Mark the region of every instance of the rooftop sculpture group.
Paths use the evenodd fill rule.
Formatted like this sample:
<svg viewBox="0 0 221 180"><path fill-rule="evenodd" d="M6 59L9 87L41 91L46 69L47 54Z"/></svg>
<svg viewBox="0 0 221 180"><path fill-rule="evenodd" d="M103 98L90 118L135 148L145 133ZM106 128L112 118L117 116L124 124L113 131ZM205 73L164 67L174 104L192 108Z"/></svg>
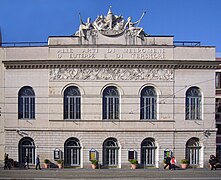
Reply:
<svg viewBox="0 0 221 180"><path fill-rule="evenodd" d="M132 18L130 17L129 16L126 22L123 17L124 16L119 15L119 16L113 14L110 8L109 9L107 16L103 16L103 15L97 17L95 21L91 23L91 18L89 17L88 16L87 21L85 24L80 16L80 23L79 30L74 34L80 37L85 37L83 38L87 39L87 32L92 30L96 30L102 34L106 36L117 36L123 34L124 32L128 33L132 36L136 36L142 39L143 39L144 33L145 35L143 28L139 27L138 26L141 21L143 18L146 12L144 12L139 20L135 22L132 22Z"/></svg>

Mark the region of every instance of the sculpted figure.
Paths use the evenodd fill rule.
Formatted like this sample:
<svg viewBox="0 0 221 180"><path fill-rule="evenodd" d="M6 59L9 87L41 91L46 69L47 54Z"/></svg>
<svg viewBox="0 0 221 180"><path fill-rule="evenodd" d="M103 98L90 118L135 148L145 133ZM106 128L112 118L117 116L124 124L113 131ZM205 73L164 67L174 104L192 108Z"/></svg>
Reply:
<svg viewBox="0 0 221 180"><path fill-rule="evenodd" d="M137 27L134 26L140 22L139 20L135 22L132 22L132 18L130 17L128 17L128 20L126 24L125 23L125 28L129 30L135 32L133 31L137 31L136 35L139 37L140 37L140 35L143 30L143 28Z"/></svg>
<svg viewBox="0 0 221 180"><path fill-rule="evenodd" d="M91 23L91 19L89 16L84 24L79 12L80 23L79 30L74 34L80 37L84 37L86 40L88 35L93 35L94 32L98 32L103 35L111 37L112 36L119 36L126 32L128 35L132 36L136 36L142 39L144 38L144 32L143 28L139 27L139 24L143 18L146 12L143 13L138 21L134 22L132 22L132 18L128 17L127 21L124 20L123 16L119 15L119 16L113 14L110 6L107 16L97 16L96 20Z"/></svg>
<svg viewBox="0 0 221 180"><path fill-rule="evenodd" d="M89 31L92 27L92 25L90 21L91 21L91 19L89 16L87 19L87 22L85 23L84 24L81 18L80 19L79 33L79 37L85 37L86 39L86 33L88 29Z"/></svg>
<svg viewBox="0 0 221 180"><path fill-rule="evenodd" d="M146 12L144 12L139 20L135 22L132 22L132 18L130 17L128 17L127 22L125 25L125 29L127 29L133 32L137 31L135 32L137 32L136 35L137 37L141 37L141 33L143 30L143 28L139 27L137 27L141 21L144 16ZM136 28L135 26L136 24Z"/></svg>

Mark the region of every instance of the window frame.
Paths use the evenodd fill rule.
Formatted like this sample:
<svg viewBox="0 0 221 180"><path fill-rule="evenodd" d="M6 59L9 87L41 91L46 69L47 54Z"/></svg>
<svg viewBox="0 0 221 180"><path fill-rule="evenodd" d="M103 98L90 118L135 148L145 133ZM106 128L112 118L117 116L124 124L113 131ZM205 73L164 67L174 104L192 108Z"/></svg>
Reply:
<svg viewBox="0 0 221 180"><path fill-rule="evenodd" d="M19 141L18 148L19 160L19 164L24 164L25 162L25 156L28 156L28 162L31 164L35 164L35 152L36 147L33 139L29 137L25 137L23 138Z"/></svg>
<svg viewBox="0 0 221 180"><path fill-rule="evenodd" d="M144 166L156 166L156 148L157 148L155 144L155 140L152 138L147 138L143 140L141 144L141 164Z"/></svg>
<svg viewBox="0 0 221 180"><path fill-rule="evenodd" d="M185 104L185 119L188 120L202 120L202 95L199 88L197 87L191 87L186 91Z"/></svg>
<svg viewBox="0 0 221 180"><path fill-rule="evenodd" d="M21 88L18 93L18 119L20 120L25 119L35 119L35 93L32 87L28 86L25 86Z"/></svg>
<svg viewBox="0 0 221 180"><path fill-rule="evenodd" d="M80 166L81 164L81 148L80 141L76 138L72 137L68 139L67 139L64 144L64 164L67 166Z"/></svg>
<svg viewBox="0 0 221 180"><path fill-rule="evenodd" d="M102 119L105 120L119 120L120 118L120 99L119 92L117 88L113 86L110 86L104 89L102 96Z"/></svg>
<svg viewBox="0 0 221 180"><path fill-rule="evenodd" d="M216 89L221 89L221 72L216 72L215 75L215 85Z"/></svg>
<svg viewBox="0 0 221 180"><path fill-rule="evenodd" d="M103 146L103 163L104 165L109 167L112 166L118 166L119 164L119 148L117 139L113 138L108 138L104 141Z"/></svg>
<svg viewBox="0 0 221 180"><path fill-rule="evenodd" d="M192 165L199 165L200 163L200 152L201 146L199 144L199 139L197 138L191 138L187 141L186 146L186 159L190 160L189 161L189 164Z"/></svg>
<svg viewBox="0 0 221 180"><path fill-rule="evenodd" d="M65 89L63 99L63 116L64 120L80 120L81 118L81 94L79 88L75 86L70 86Z"/></svg>
<svg viewBox="0 0 221 180"><path fill-rule="evenodd" d="M140 97L140 120L157 120L157 94L155 88L151 86L147 86L142 89Z"/></svg>

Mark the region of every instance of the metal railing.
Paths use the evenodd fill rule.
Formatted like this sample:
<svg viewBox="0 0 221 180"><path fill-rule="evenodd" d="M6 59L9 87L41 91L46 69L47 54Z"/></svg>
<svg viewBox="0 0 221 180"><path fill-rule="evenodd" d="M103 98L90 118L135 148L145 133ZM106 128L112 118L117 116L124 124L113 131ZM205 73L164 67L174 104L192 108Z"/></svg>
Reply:
<svg viewBox="0 0 221 180"><path fill-rule="evenodd" d="M201 42L197 41L174 41L174 45L177 46L200 46Z"/></svg>
<svg viewBox="0 0 221 180"><path fill-rule="evenodd" d="M47 46L48 44L48 42L2 42L4 43L0 43L0 46L7 47L12 47L27 46ZM177 46L200 46L200 42L196 41L174 41L174 45Z"/></svg>
<svg viewBox="0 0 221 180"><path fill-rule="evenodd" d="M0 46L5 47L18 47L25 46L23 47L28 46L47 46L48 44L48 42L3 42L5 43L0 43Z"/></svg>

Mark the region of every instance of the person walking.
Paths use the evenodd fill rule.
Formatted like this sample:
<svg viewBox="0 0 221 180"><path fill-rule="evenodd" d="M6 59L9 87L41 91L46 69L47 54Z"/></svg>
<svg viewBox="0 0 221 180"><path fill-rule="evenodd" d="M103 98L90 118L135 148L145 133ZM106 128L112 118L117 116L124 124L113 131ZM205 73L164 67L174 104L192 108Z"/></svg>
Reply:
<svg viewBox="0 0 221 180"><path fill-rule="evenodd" d="M175 170L175 168L176 160L174 156L173 156L171 160L171 169L174 170Z"/></svg>
<svg viewBox="0 0 221 180"><path fill-rule="evenodd" d="M26 166L29 170L29 162L28 155L25 156L25 161L24 168L26 168Z"/></svg>
<svg viewBox="0 0 221 180"><path fill-rule="evenodd" d="M8 154L5 153L4 158L4 170L8 168L8 161L9 157L8 159Z"/></svg>
<svg viewBox="0 0 221 180"><path fill-rule="evenodd" d="M214 155L210 155L209 163L212 171L214 168L216 171L217 166L216 168L216 163L218 163L218 160L217 159Z"/></svg>
<svg viewBox="0 0 221 180"><path fill-rule="evenodd" d="M169 156L168 155L165 159L165 164L164 169L166 169L169 165L169 171L171 168L171 164L170 160L171 162L171 157Z"/></svg>
<svg viewBox="0 0 221 180"><path fill-rule="evenodd" d="M35 168L37 171L38 167L40 171L41 169L40 162L40 158L38 154L36 160L36 166Z"/></svg>

